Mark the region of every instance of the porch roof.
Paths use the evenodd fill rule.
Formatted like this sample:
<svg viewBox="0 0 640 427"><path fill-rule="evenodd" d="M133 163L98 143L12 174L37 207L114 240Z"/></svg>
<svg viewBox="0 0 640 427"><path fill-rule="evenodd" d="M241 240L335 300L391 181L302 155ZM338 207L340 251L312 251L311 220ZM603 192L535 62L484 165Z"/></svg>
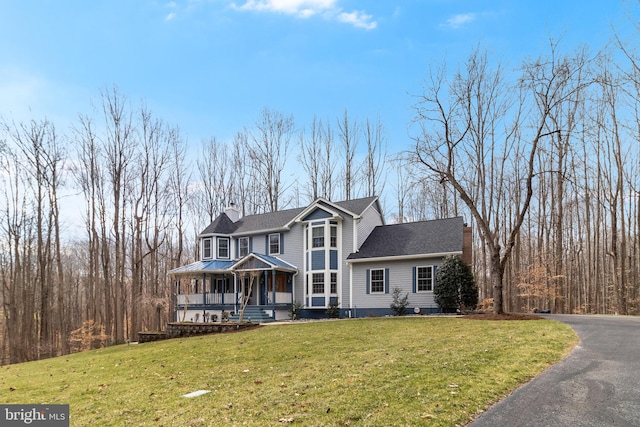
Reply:
<svg viewBox="0 0 640 427"><path fill-rule="evenodd" d="M250 270L255 269L256 265L253 265L249 268L241 268L245 265L252 260L256 260L268 266L268 269L291 272L297 272L298 270L296 267L281 259L276 257L267 255L254 253L252 252L231 266L231 269L235 271L240 270ZM266 269L262 267L258 269Z"/></svg>
<svg viewBox="0 0 640 427"><path fill-rule="evenodd" d="M220 273L228 273L230 268L234 263L233 261L209 260L201 260L193 263L170 270L169 273L171 275L182 274L205 273L219 272Z"/></svg>

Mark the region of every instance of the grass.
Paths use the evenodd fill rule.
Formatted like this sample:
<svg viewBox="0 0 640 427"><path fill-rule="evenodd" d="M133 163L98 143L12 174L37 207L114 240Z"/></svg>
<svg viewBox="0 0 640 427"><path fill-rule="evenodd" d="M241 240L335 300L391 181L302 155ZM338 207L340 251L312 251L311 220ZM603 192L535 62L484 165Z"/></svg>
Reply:
<svg viewBox="0 0 640 427"><path fill-rule="evenodd" d="M0 394L2 403L70 404L71 426L167 426L264 425L347 426L454 426L463 424L511 391L566 355L578 340L573 331L563 324L547 320L527 321L489 321L452 318L407 317L300 323L268 326L246 332L203 336L135 345L121 345L52 359L0 367ZM195 398L184 398L180 396L201 389L212 392Z"/></svg>

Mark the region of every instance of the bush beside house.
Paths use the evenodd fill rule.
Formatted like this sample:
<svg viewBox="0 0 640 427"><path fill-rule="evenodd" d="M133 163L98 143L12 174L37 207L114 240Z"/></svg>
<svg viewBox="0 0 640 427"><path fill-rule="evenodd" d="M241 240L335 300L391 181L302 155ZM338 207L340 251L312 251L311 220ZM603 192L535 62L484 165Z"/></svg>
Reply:
<svg viewBox="0 0 640 427"><path fill-rule="evenodd" d="M434 289L434 298L439 307L445 312L455 312L459 309L464 310L471 310L475 309L478 303L478 289L475 283L471 269L458 255L451 255L445 257L442 263L437 270L436 275L436 283Z"/></svg>

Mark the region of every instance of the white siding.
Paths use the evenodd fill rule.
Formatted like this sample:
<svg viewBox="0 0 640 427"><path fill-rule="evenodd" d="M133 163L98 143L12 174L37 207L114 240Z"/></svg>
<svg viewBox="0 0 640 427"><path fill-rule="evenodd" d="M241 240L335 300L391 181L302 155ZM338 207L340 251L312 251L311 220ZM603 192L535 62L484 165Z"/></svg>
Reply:
<svg viewBox="0 0 640 427"><path fill-rule="evenodd" d="M427 258L397 261L371 262L361 262L353 264L353 278L354 306L357 308L359 316L366 316L366 313L359 312L368 308L388 309L392 301L392 295L393 289L397 287L402 289L402 295L409 293L409 308L417 307L426 308L437 308L432 292L425 292L413 293L413 267L432 266L437 266L442 262L443 258L439 257L437 258ZM389 294L366 294L366 271L369 269L389 269Z"/></svg>
<svg viewBox="0 0 640 427"><path fill-rule="evenodd" d="M364 211L362 215L362 219L358 222L357 227L358 240L357 244L357 248L360 248L366 239L372 231L376 226L383 225L383 219L381 213L375 209L376 204L373 204Z"/></svg>
<svg viewBox="0 0 640 427"><path fill-rule="evenodd" d="M294 277L293 290L297 302L303 303L304 295L304 230L303 225L299 223L295 223L288 232L284 232L284 254L277 257L297 267L299 273Z"/></svg>
<svg viewBox="0 0 640 427"><path fill-rule="evenodd" d="M339 299L340 306L343 308L348 308L350 301L350 287L349 266L346 262L346 257L353 252L353 237L354 223L353 218L345 216L344 220L342 222L342 240L340 264L341 284L341 293Z"/></svg>
<svg viewBox="0 0 640 427"><path fill-rule="evenodd" d="M284 253L277 256L279 258L297 267L300 272L303 272L304 250L304 231L303 226L299 223L295 223L289 231L284 232Z"/></svg>

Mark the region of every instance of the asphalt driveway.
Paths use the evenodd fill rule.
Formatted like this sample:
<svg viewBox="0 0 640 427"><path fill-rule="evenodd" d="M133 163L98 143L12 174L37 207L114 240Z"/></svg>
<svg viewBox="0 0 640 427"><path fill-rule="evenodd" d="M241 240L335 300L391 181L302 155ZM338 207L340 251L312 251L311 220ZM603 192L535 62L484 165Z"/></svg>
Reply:
<svg viewBox="0 0 640 427"><path fill-rule="evenodd" d="M468 426L477 427L538 426L542 427L553 426L640 426L640 317L577 315L545 315L545 317L563 322L571 326L582 340L569 356L511 394L488 410Z"/></svg>

